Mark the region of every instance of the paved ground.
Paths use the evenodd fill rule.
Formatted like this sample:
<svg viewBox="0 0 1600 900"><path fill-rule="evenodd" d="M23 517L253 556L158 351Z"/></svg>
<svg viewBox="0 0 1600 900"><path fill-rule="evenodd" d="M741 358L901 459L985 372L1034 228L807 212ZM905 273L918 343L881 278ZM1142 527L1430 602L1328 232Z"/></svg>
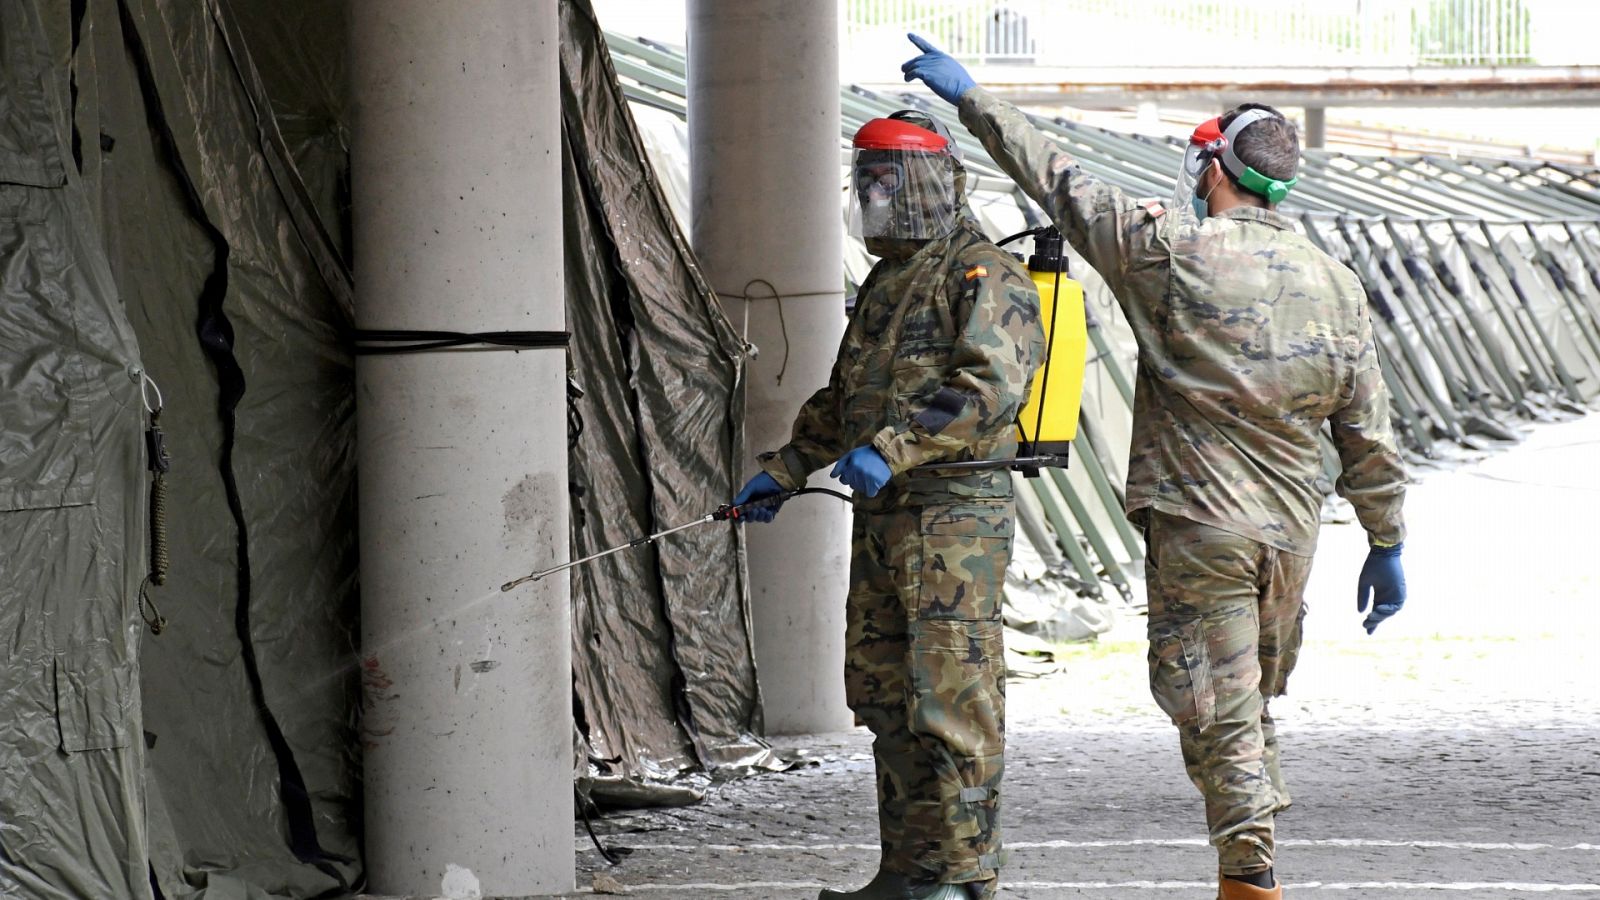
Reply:
<svg viewBox="0 0 1600 900"><path fill-rule="evenodd" d="M1309 594L1308 646L1287 697L1276 704L1296 806L1280 819L1280 873L1293 896L1498 898L1545 895L1600 897L1600 414L1577 422L1539 427L1517 448L1458 470L1427 472L1408 503L1410 606L1371 638L1361 632L1352 596L1365 545L1356 526L1327 526ZM1213 898L1214 855L1204 843L1200 799L1182 775L1175 738L1145 689L1141 619L1131 619L1099 644L1065 651L1051 675L1013 681L1006 820L1012 862L1005 874L1007 898ZM668 897L812 898L820 885L859 885L877 864L867 735L859 732L789 739L783 745L815 761L795 772L723 785L696 808L608 816L596 824L608 845L630 851L619 866L606 866L580 829L576 835L581 886L605 875L630 892Z"/></svg>

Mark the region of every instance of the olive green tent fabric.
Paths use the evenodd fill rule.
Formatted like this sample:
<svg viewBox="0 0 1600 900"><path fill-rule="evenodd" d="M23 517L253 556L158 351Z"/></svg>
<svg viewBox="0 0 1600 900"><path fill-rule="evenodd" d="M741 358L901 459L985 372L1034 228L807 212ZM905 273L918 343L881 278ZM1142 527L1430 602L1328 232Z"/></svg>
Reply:
<svg viewBox="0 0 1600 900"><path fill-rule="evenodd" d="M561 56L566 185L567 300L573 380L586 392L573 406L584 427L573 438L574 558L703 516L732 497L740 482L742 453L742 344L703 279L651 167L616 76L603 35L587 2L563 2ZM640 779L669 777L700 766L721 774L782 765L756 734L761 724L737 526L720 524L682 532L652 547L617 555L573 572L575 695L594 777Z"/></svg>
<svg viewBox="0 0 1600 900"><path fill-rule="evenodd" d="M0 548L0 835L0 896L37 898L148 897L138 688L140 631L137 588L144 574L145 508L138 344L120 305L98 234L91 226L91 200L73 162L68 81L33 0L0 2Z"/></svg>
<svg viewBox="0 0 1600 900"><path fill-rule="evenodd" d="M227 1L226 8L256 69L275 124L291 154L306 191L342 256L350 258L348 95L347 0L274 0L270 2Z"/></svg>
<svg viewBox="0 0 1600 900"><path fill-rule="evenodd" d="M67 296L81 337L101 300L143 347L143 358L123 363L146 368L166 401L161 420L174 467L167 480L171 577L149 593L169 622L163 633L139 644L138 584L145 571L138 381L120 376L134 399L121 401L135 468L110 463L92 468L93 508L105 516L124 503L137 533L94 546L90 563L74 563L73 552L33 553L56 578L68 570L84 585L39 589L34 600L59 621L90 581L116 571L123 587L96 589L127 609L107 626L125 658L62 681L80 686L82 714L115 723L120 770L96 795L130 798L124 805L73 799L78 783L36 779L40 792L53 792L60 818L21 814L4 819L49 828L48 840L73 860L39 876L71 896L149 896L153 876L165 896L310 896L343 889L358 880L354 545L351 362L343 340L350 289L276 129L237 27L220 2L88 1L37 6L48 41L44 77L62 99L48 126L65 134L57 165L73 178L60 192L80 198L64 226L71 244L35 226L27 240L55 240L65 270L52 288ZM121 884L78 889L116 857L103 847L74 847L78 834L119 836L126 844ZM99 681L120 683L127 696L115 718L103 709ZM6 22L5 64L26 58L9 44L22 31ZM91 273L102 275L102 293L75 284ZM3 423L7 440L21 432L9 415ZM7 834L2 868L17 858ZM52 896L42 884L21 896Z"/></svg>
<svg viewBox="0 0 1600 900"><path fill-rule="evenodd" d="M0 895L34 898L257 898L349 895L362 881L352 370L343 2L240 3L223 0L5 0L0 6L0 535L0 623L9 639L0 666ZM572 402L576 553L702 515L734 493L740 449L740 346L671 220L652 178L587 4L563 4L571 323L573 380L587 392ZM667 795L650 787L702 768L728 773L779 765L762 741L737 530L717 525L584 572L574 580L575 670L583 783L646 803ZM149 541L143 372L172 460L162 531L170 541L171 576L148 592L167 625L158 637L147 633L139 601Z"/></svg>
<svg viewBox="0 0 1600 900"><path fill-rule="evenodd" d="M173 456L172 577L156 594L172 624L144 650L145 729L151 733L152 866L169 898L208 893L233 880L287 896L310 896L354 883L359 874L356 825L359 767L356 734L352 364L342 336L350 317L348 280L322 245L272 139L270 107L251 81L252 63L239 31L220 2L92 1L82 32L92 37L92 56L80 56L80 81L98 84L102 155L98 174L114 274L146 353L146 365L167 394L166 426Z"/></svg>

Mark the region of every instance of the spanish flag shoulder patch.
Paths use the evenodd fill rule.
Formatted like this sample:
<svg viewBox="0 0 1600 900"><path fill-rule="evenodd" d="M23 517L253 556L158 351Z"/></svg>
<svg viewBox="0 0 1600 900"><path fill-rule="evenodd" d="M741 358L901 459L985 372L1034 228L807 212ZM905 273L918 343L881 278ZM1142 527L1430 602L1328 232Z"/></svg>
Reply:
<svg viewBox="0 0 1600 900"><path fill-rule="evenodd" d="M988 273L987 268L982 265L974 265L966 270L964 274L965 279L970 280L980 278L987 277Z"/></svg>

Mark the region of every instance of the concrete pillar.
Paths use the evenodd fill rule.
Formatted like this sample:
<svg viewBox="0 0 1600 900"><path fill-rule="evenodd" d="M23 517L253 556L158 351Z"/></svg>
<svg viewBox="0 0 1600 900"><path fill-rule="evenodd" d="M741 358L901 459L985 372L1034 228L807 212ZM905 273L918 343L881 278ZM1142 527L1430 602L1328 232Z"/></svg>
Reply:
<svg viewBox="0 0 1600 900"><path fill-rule="evenodd" d="M761 348L748 371L745 473L755 473L754 453L785 444L796 410L811 393L825 385L843 328L839 49L839 14L836 0L689 0L688 101L694 246L706 274L737 326L744 321L747 294L766 296L765 286L746 287L752 279L765 279L784 297L781 326L777 300L748 301L749 339ZM769 734L840 730L852 724L843 696L843 612L849 556L848 511L837 500L806 497L790 503L771 526L746 526L756 661Z"/></svg>
<svg viewBox="0 0 1600 900"><path fill-rule="evenodd" d="M1305 137L1304 146L1309 149L1321 149L1326 147L1326 109L1322 107L1305 107Z"/></svg>
<svg viewBox="0 0 1600 900"><path fill-rule="evenodd" d="M573 766L568 581L559 575L502 595L501 581L568 558L567 460L564 433L564 354L560 351L478 349L359 358L357 376L367 866L375 894L457 896L475 880L489 898L565 892L573 886ZM352 166L358 324L365 329L564 330L557 0L357 0L350 17L355 115Z"/></svg>

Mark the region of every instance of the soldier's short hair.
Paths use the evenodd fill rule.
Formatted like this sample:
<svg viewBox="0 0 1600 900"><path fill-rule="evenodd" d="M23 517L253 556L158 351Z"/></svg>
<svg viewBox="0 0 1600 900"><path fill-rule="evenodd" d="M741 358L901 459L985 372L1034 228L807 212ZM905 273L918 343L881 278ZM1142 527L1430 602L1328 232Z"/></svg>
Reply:
<svg viewBox="0 0 1600 900"><path fill-rule="evenodd" d="M1298 135L1295 126L1273 107L1258 103L1244 103L1221 116L1219 127L1225 133L1237 116L1249 110L1258 109L1272 114L1273 118L1259 120L1245 128L1237 137L1234 153L1242 162L1269 178L1285 181L1295 178L1300 158ZM1231 172L1228 177L1236 181Z"/></svg>

